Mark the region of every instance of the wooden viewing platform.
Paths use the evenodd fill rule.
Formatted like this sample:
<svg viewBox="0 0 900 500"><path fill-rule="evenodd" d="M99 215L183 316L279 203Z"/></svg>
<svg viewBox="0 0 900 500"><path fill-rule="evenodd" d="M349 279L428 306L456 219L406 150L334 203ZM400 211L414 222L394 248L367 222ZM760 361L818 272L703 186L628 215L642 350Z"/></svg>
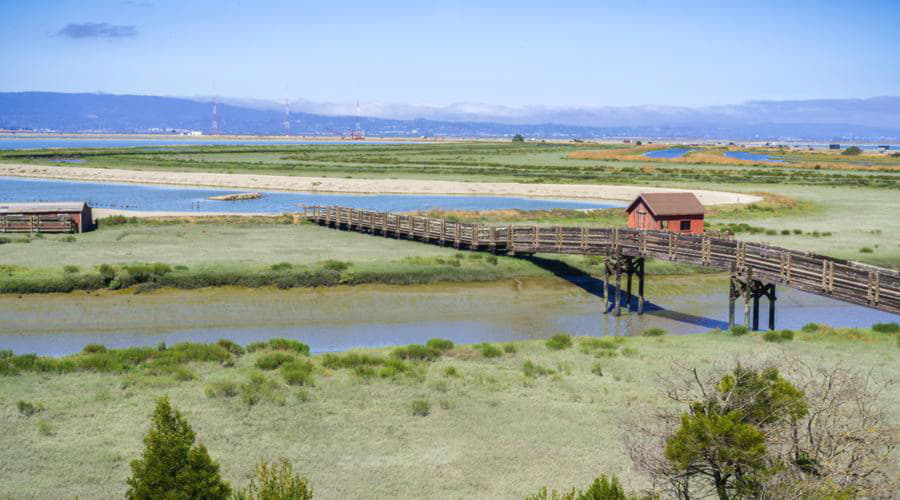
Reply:
<svg viewBox="0 0 900 500"><path fill-rule="evenodd" d="M631 306L631 276L637 276L639 281L637 301L638 313L643 310L644 258L649 257L731 271L731 280L729 324L734 325L734 300L744 297L745 323L750 326L750 302L753 302L753 329L758 328L759 298L769 298L769 328L774 329L775 284L779 284L807 292L900 315L900 271L815 254L715 236L633 229L548 226L492 226L474 223L461 223L419 216L403 215L334 206L304 206L304 217L311 222L340 229L453 246L457 248L514 255L542 253L601 255L606 257L605 282L609 291L613 274L617 283L615 290L620 291L622 274L627 276L627 306ZM619 315L621 293L606 293L607 300L612 299L612 309Z"/></svg>

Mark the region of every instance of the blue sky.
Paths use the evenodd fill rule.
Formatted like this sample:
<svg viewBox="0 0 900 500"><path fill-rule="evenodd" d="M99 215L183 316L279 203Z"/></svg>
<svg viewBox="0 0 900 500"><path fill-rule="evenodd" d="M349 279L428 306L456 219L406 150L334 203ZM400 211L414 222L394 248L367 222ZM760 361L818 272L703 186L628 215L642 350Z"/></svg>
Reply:
<svg viewBox="0 0 900 500"><path fill-rule="evenodd" d="M213 95L264 99L301 98L317 101L370 101L440 105L461 101L505 105L591 106L658 105L703 106L766 99L843 98L900 95L900 1L716 1L470 2L464 1L366 2L354 7L351 2L181 1L149 0L120 1L0 0L0 91L43 90L73 92L94 91L182 96Z"/></svg>

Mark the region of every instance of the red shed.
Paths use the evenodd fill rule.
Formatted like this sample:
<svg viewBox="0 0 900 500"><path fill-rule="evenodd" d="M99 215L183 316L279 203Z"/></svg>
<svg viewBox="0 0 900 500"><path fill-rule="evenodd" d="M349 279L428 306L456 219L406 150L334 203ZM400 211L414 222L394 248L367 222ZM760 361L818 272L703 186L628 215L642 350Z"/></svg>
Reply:
<svg viewBox="0 0 900 500"><path fill-rule="evenodd" d="M693 193L687 192L680 192L676 193L642 193L625 210L629 214L628 227L640 229L655 230L700 234L704 233L704 207Z"/></svg>
<svg viewBox="0 0 900 500"><path fill-rule="evenodd" d="M0 203L0 232L80 232L90 231L94 227L91 207L84 202L52 202L48 203Z"/></svg>

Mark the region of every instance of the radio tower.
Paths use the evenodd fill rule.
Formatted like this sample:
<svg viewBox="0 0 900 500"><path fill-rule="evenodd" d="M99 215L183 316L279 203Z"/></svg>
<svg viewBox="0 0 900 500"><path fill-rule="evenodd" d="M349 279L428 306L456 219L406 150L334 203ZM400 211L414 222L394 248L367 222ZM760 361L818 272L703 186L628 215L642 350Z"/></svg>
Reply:
<svg viewBox="0 0 900 500"><path fill-rule="evenodd" d="M290 135L290 110L287 97L285 99L284 118L284 130L286 136Z"/></svg>
<svg viewBox="0 0 900 500"><path fill-rule="evenodd" d="M217 96L214 96L212 102L212 106L211 129L211 135L218 135L217 116Z"/></svg>
<svg viewBox="0 0 900 500"><path fill-rule="evenodd" d="M356 122L355 129L357 133L357 135L360 131L360 106L359 99L357 99L356 108L357 113L356 114Z"/></svg>

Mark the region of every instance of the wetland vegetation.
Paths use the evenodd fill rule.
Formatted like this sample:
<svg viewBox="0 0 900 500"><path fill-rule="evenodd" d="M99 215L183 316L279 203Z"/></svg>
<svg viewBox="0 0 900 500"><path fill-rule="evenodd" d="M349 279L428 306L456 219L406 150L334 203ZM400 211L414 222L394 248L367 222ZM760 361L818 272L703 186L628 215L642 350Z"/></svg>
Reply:
<svg viewBox="0 0 900 500"><path fill-rule="evenodd" d="M776 366L787 381L811 392L802 375L807 366L832 367L868 375L871 384L885 382L900 375L896 358L900 345L894 323L871 329L836 329L813 324L772 340L754 332L736 336L720 330L693 336L671 336L657 330L635 337L590 338L548 333L553 340L471 345L458 345L437 339L420 345L309 356L304 344L284 338L242 347L230 341L125 349L86 345L81 353L58 358L1 352L0 365L0 418L8 425L0 437L2 449L15 450L15 464L5 467L3 493L13 496L121 496L128 487L129 462L139 457L148 419L159 396L165 396L192 425L198 440L220 465L221 478L237 488L249 483L257 463L287 458L320 499L368 496L436 498L465 496L524 497L545 488L561 490L588 484L600 475L616 476L627 491L655 489L652 472L635 462L634 429L654 424L655 415L679 409L660 380L681 378L684 366L699 366L701 377L739 366ZM885 412L884 420L872 421L871 431L888 431L900 417L900 392L886 389L872 403L871 410ZM896 456L888 452L880 464L878 488L889 487L891 474L896 478Z"/></svg>

